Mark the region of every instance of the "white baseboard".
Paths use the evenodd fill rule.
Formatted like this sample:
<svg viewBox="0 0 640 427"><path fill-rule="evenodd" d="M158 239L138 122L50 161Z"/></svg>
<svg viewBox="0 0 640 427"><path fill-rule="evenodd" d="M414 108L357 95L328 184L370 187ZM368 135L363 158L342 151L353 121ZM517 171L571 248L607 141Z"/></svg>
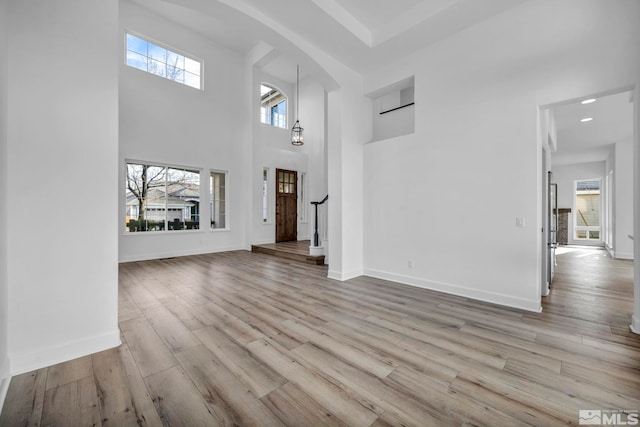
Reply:
<svg viewBox="0 0 640 427"><path fill-rule="evenodd" d="M611 256L616 259L633 260L634 258L633 253L620 252L616 252Z"/></svg>
<svg viewBox="0 0 640 427"><path fill-rule="evenodd" d="M196 250L188 249L190 250L176 251L158 252L143 254L125 255L119 256L119 263L142 261L186 256L199 255L211 253L223 252L241 250L248 250L243 246L232 246L234 247L218 248L216 249L204 248Z"/></svg>
<svg viewBox="0 0 640 427"><path fill-rule="evenodd" d="M541 296L548 296L550 293L550 287L548 281L546 281L541 292Z"/></svg>
<svg viewBox="0 0 640 427"><path fill-rule="evenodd" d="M0 414L2 411L3 405L6 398L11 378L9 360L8 356L5 356L0 365Z"/></svg>
<svg viewBox="0 0 640 427"><path fill-rule="evenodd" d="M638 334L640 335L640 317L635 314L632 317L631 321L630 328L633 333Z"/></svg>
<svg viewBox="0 0 640 427"><path fill-rule="evenodd" d="M414 277L401 275L393 273L372 269L364 269L364 275L412 286L441 292L460 296L491 303L538 313L542 311L541 301L538 299L532 300L491 292L436 281L432 281Z"/></svg>
<svg viewBox="0 0 640 427"><path fill-rule="evenodd" d="M329 270L327 276L330 279L341 281L344 281L352 279L363 275L363 271L362 270L358 270L344 273L331 270Z"/></svg>
<svg viewBox="0 0 640 427"><path fill-rule="evenodd" d="M117 329L111 332L46 348L27 354L9 354L10 360L11 374L16 375L53 365L87 355L119 346L121 344L120 337L120 331Z"/></svg>

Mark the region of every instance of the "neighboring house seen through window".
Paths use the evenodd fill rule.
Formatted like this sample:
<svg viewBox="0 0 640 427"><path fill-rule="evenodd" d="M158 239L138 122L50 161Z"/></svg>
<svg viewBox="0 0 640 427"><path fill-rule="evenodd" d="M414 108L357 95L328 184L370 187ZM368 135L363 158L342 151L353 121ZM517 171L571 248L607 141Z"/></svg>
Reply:
<svg viewBox="0 0 640 427"><path fill-rule="evenodd" d="M201 89L201 69L202 71L201 61L191 58L155 44L136 36L126 33L126 64L132 67L197 89Z"/></svg>
<svg viewBox="0 0 640 427"><path fill-rule="evenodd" d="M126 180L126 209L125 232L143 232L185 230L200 229L200 171L193 169L185 169L151 164L127 162L126 167L127 171Z"/></svg>

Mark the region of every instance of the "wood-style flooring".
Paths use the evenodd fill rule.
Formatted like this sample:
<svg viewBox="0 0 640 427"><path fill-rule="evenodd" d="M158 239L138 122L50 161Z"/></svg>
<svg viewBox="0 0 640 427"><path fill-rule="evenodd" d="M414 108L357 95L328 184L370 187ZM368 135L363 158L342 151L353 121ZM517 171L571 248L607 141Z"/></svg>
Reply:
<svg viewBox="0 0 640 427"><path fill-rule="evenodd" d="M217 426L402 426L471 425L501 426L524 425L545 426L577 424L579 409L640 410L640 337L629 332L632 303L632 262L612 260L602 251L563 247L551 296L543 299L544 311L539 315L365 277L339 282L326 279L327 267L307 265L265 255L241 251L124 264L120 266L119 320L123 344L117 348L14 377L0 419L0 426Z"/></svg>

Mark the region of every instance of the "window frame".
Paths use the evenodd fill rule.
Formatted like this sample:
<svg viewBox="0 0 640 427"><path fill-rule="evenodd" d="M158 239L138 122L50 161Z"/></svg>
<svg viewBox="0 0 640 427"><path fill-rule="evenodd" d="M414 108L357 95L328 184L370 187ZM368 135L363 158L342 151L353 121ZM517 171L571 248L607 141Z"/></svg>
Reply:
<svg viewBox="0 0 640 427"><path fill-rule="evenodd" d="M596 243L604 241L603 236L603 203L604 197L603 182L603 178L594 178L592 179L580 179L574 180L573 189L573 233L572 240L580 242L591 242ZM598 216L599 224L596 226L584 226L578 225L578 182L598 181L599 185L598 192L599 199ZM583 231L586 233L586 237L578 237L578 231ZM591 238L591 232L598 232L598 238Z"/></svg>
<svg viewBox="0 0 640 427"><path fill-rule="evenodd" d="M126 29L124 31L124 63L127 67L141 71L181 85L195 90L202 91L204 90L204 59L180 49L177 49L165 43L160 42L152 38L137 32ZM173 54L179 55L185 58L198 63L199 65L199 75L198 73L199 86L197 87L188 84L184 81L175 80L170 78L129 64L128 61L128 52L130 51L135 54L143 56L142 54L128 48L128 35L135 37L155 46L164 49ZM196 74L186 71L186 64L182 71L191 74ZM147 54L146 58L154 59Z"/></svg>
<svg viewBox="0 0 640 427"><path fill-rule="evenodd" d="M206 228L210 232L226 232L231 230L230 218L229 211L230 211L229 206L229 171L220 169L208 169L208 187L209 207L209 227ZM211 197L213 194L213 189L211 185L211 178L213 173L224 174L225 179L224 188L224 197L225 195L224 203L225 209L224 213L225 221L225 226L222 228L216 228L210 227L213 221L212 202Z"/></svg>
<svg viewBox="0 0 640 427"><path fill-rule="evenodd" d="M308 196L307 183L307 173L300 171L298 174L298 195L299 205L298 210L299 222L302 224L308 224L308 212L307 205L311 204L307 200Z"/></svg>
<svg viewBox="0 0 640 427"><path fill-rule="evenodd" d="M263 203L262 214L262 224L267 225L272 225L272 214L271 199L272 186L271 179L271 168L267 167L263 167L263 173L261 181L263 185L263 192L262 199Z"/></svg>
<svg viewBox="0 0 640 427"><path fill-rule="evenodd" d="M286 93L276 86L271 83L265 82L261 82L260 87L264 86L276 91L284 98L281 101L268 108L269 112L270 121L266 122L262 119L267 117L266 113L263 115L263 108L267 109L267 107L263 107L262 96L261 90L259 91L260 95L260 123L274 128L288 130L289 122L289 98ZM285 101L285 110L282 115L284 118L284 122L283 127L273 123L273 115L272 110L276 107L283 103Z"/></svg>
<svg viewBox="0 0 640 427"><path fill-rule="evenodd" d="M169 229L169 224L168 215L169 211L167 194L168 184L166 175L169 169L174 169L194 173L198 173L199 177L198 189L199 199L202 194L202 182L203 168L192 166L186 166L154 161L145 161L127 158L124 161L124 203L125 219L122 234L128 236L132 235L167 234L173 234L183 232L190 233L194 233L202 231L202 213L201 202L199 207L198 228L188 228L185 226L186 220L183 218L183 228L177 230L173 229ZM151 167L163 168L165 170L164 187L165 194L164 217L164 225L160 230L148 231L150 230L140 231L129 231L126 219L128 217L127 196L129 193L127 188L128 172L128 164L139 165L145 165ZM140 209L138 206L137 210L138 214Z"/></svg>

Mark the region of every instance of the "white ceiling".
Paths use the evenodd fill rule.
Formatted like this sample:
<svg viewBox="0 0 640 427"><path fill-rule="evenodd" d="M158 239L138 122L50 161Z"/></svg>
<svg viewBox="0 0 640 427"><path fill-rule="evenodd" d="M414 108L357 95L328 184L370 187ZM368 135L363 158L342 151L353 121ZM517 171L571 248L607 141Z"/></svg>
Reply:
<svg viewBox="0 0 640 427"><path fill-rule="evenodd" d="M243 15L232 10L218 1L208 2L206 9L199 7L188 7L189 1L139 0L125 0L149 10L156 14L196 32L218 44L240 53L244 53L248 51L257 43L257 39L260 35L258 27L253 33L248 33L245 29L248 19ZM197 1L193 1L193 6L198 6Z"/></svg>
<svg viewBox="0 0 640 427"><path fill-rule="evenodd" d="M261 40L280 50L281 44L290 44L283 49L290 51L291 40L283 39L262 21L271 21L293 32L296 36L315 46L360 74L367 74L372 68L380 67L520 4L527 0L283 0L127 0L134 2L207 37L216 42L241 53L246 53ZM284 78L291 82L295 81L295 70ZM284 60L275 56L274 61Z"/></svg>
<svg viewBox="0 0 640 427"><path fill-rule="evenodd" d="M372 30L381 26L398 17L403 13L415 7L421 3L440 3L435 1L427 2L420 0L396 0L392 1L384 0L342 0L338 2L346 11L357 19L368 28ZM451 3L454 2L450 0L447 2Z"/></svg>
<svg viewBox="0 0 640 427"><path fill-rule="evenodd" d="M598 97L595 102L583 105L581 101L590 97L553 107L556 125L558 147L557 152L552 154L552 161L554 165L569 164L606 160L614 143L631 140L633 133L633 105L630 92L621 92L606 96ZM594 119L588 122L581 122L580 120L589 117Z"/></svg>
<svg viewBox="0 0 640 427"><path fill-rule="evenodd" d="M265 72L295 84L297 56L293 38L300 38L320 49L360 74L366 75L373 69L380 67L483 21L528 0L264 0L121 0L133 2L241 54L245 54L263 41L275 49L260 65ZM601 97L594 104L582 105L579 100L553 106L557 129L558 149L553 155L553 165L606 160L613 144L633 137L632 107L629 91ZM287 39L273 30L271 26L279 26L294 34ZM586 116L592 116L594 120L585 124L579 121ZM301 67L301 80L310 71Z"/></svg>

